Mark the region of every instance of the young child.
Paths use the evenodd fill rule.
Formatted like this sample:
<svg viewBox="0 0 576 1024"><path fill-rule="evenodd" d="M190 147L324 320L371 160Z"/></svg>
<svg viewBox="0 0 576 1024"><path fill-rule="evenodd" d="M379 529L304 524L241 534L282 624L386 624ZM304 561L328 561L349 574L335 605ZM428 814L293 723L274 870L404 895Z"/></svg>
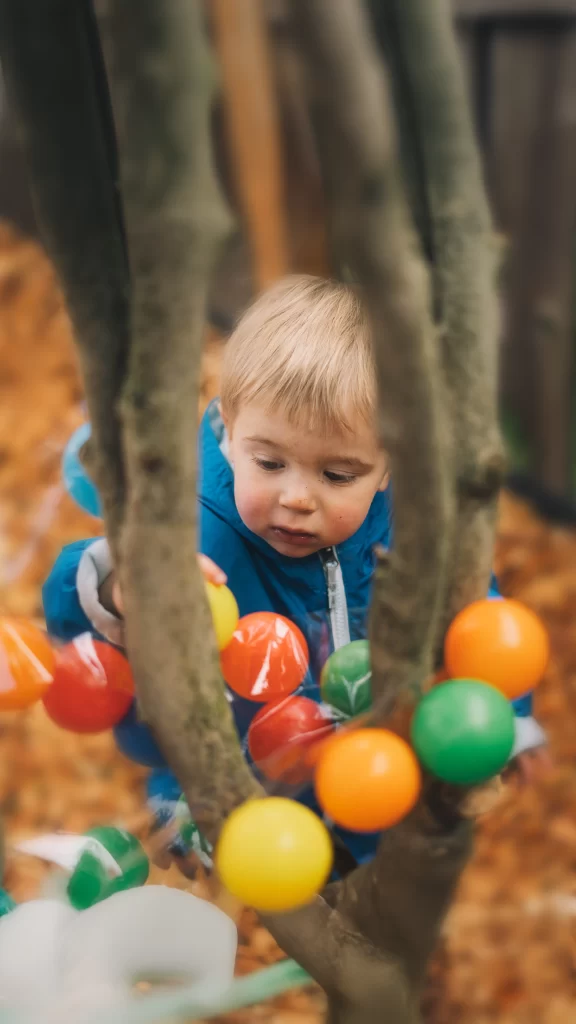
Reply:
<svg viewBox="0 0 576 1024"><path fill-rule="evenodd" d="M226 345L220 398L209 406L200 428L200 544L205 572L217 582L226 579L238 602L240 614L270 610L288 616L306 633L313 656L320 636L330 642L324 654L364 635L377 545L390 546L391 514L387 457L378 439L376 424L376 379L368 320L356 293L343 283L295 275L278 282L249 308ZM111 575L111 563L106 540L77 542L64 549L43 589L48 632L65 640L89 629L118 644L122 644L121 597ZM542 731L525 707L515 754L543 743ZM360 860L370 847L361 838L345 836Z"/></svg>

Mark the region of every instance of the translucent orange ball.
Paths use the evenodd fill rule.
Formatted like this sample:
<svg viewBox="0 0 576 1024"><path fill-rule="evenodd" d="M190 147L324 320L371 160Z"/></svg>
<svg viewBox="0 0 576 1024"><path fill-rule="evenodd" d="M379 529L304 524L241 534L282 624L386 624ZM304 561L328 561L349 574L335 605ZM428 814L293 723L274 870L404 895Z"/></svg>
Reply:
<svg viewBox="0 0 576 1024"><path fill-rule="evenodd" d="M256 612L240 618L231 640L221 654L222 673L227 684L237 694L246 699L262 703L284 697L294 692L301 684L306 674L309 659L307 643L301 631L292 621L281 615L268 612Z"/></svg>
<svg viewBox="0 0 576 1024"><path fill-rule="evenodd" d="M327 816L341 827L358 832L375 832L391 827L407 815L417 801L421 786L421 773L417 759L408 744L395 734L385 729L360 729L344 732L322 744L316 770L315 789L318 802Z"/></svg>
<svg viewBox="0 0 576 1024"><path fill-rule="evenodd" d="M541 680L549 660L549 644L546 630L537 615L527 607L512 599L493 600L487 599L470 604L458 614L449 628L445 642L445 664L450 677L474 679L489 683L512 700L532 690Z"/></svg>
<svg viewBox="0 0 576 1024"><path fill-rule="evenodd" d="M43 696L52 682L55 659L55 654L46 635L31 622L15 618L1 618L0 623L0 711L20 710L29 707Z"/></svg>

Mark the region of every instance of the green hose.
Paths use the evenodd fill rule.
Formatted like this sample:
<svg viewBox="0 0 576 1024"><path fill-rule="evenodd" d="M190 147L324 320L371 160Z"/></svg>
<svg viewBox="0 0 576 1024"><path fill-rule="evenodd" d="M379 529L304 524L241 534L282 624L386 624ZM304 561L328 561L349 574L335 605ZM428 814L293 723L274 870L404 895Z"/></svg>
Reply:
<svg viewBox="0 0 576 1024"><path fill-rule="evenodd" d="M216 991L213 983L203 983L142 997L127 1004L94 1012L77 1012L77 1021L82 1024L151 1024L169 1019L174 1020L180 1018L189 1021L196 1019L207 1019L271 999L292 988L312 983L310 975L293 960L285 959L271 966L234 980L228 988ZM28 1014L3 1014L0 1010L0 1024L28 1024Z"/></svg>

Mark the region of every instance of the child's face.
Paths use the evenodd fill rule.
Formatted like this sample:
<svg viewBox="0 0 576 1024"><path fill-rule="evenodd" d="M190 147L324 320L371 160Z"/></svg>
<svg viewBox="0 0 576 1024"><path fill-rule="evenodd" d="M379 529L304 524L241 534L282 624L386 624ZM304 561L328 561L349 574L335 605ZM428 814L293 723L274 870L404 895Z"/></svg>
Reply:
<svg viewBox="0 0 576 1024"><path fill-rule="evenodd" d="M270 412L254 403L241 408L232 425L228 424L231 461L234 469L236 502L239 513L246 526L269 543L279 553L293 557L302 557L342 542L356 532L366 517L375 494L387 486L386 459L370 427L359 420L354 431L342 431L325 438L315 431L293 426L281 410Z"/></svg>

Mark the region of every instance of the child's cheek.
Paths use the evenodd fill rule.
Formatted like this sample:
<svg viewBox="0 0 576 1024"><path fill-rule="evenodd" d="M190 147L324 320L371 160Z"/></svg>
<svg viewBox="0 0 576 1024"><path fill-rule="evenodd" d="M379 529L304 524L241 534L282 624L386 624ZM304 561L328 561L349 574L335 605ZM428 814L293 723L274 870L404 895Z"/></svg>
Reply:
<svg viewBox="0 0 576 1024"><path fill-rule="evenodd" d="M265 491L256 485L244 486L236 484L235 491L235 498L239 514L245 524L255 532L269 524L268 507L269 503Z"/></svg>
<svg viewBox="0 0 576 1024"><path fill-rule="evenodd" d="M359 502L346 502L331 510L331 526L334 533L340 538L347 538L357 531L363 522L368 510L364 508L363 504Z"/></svg>

